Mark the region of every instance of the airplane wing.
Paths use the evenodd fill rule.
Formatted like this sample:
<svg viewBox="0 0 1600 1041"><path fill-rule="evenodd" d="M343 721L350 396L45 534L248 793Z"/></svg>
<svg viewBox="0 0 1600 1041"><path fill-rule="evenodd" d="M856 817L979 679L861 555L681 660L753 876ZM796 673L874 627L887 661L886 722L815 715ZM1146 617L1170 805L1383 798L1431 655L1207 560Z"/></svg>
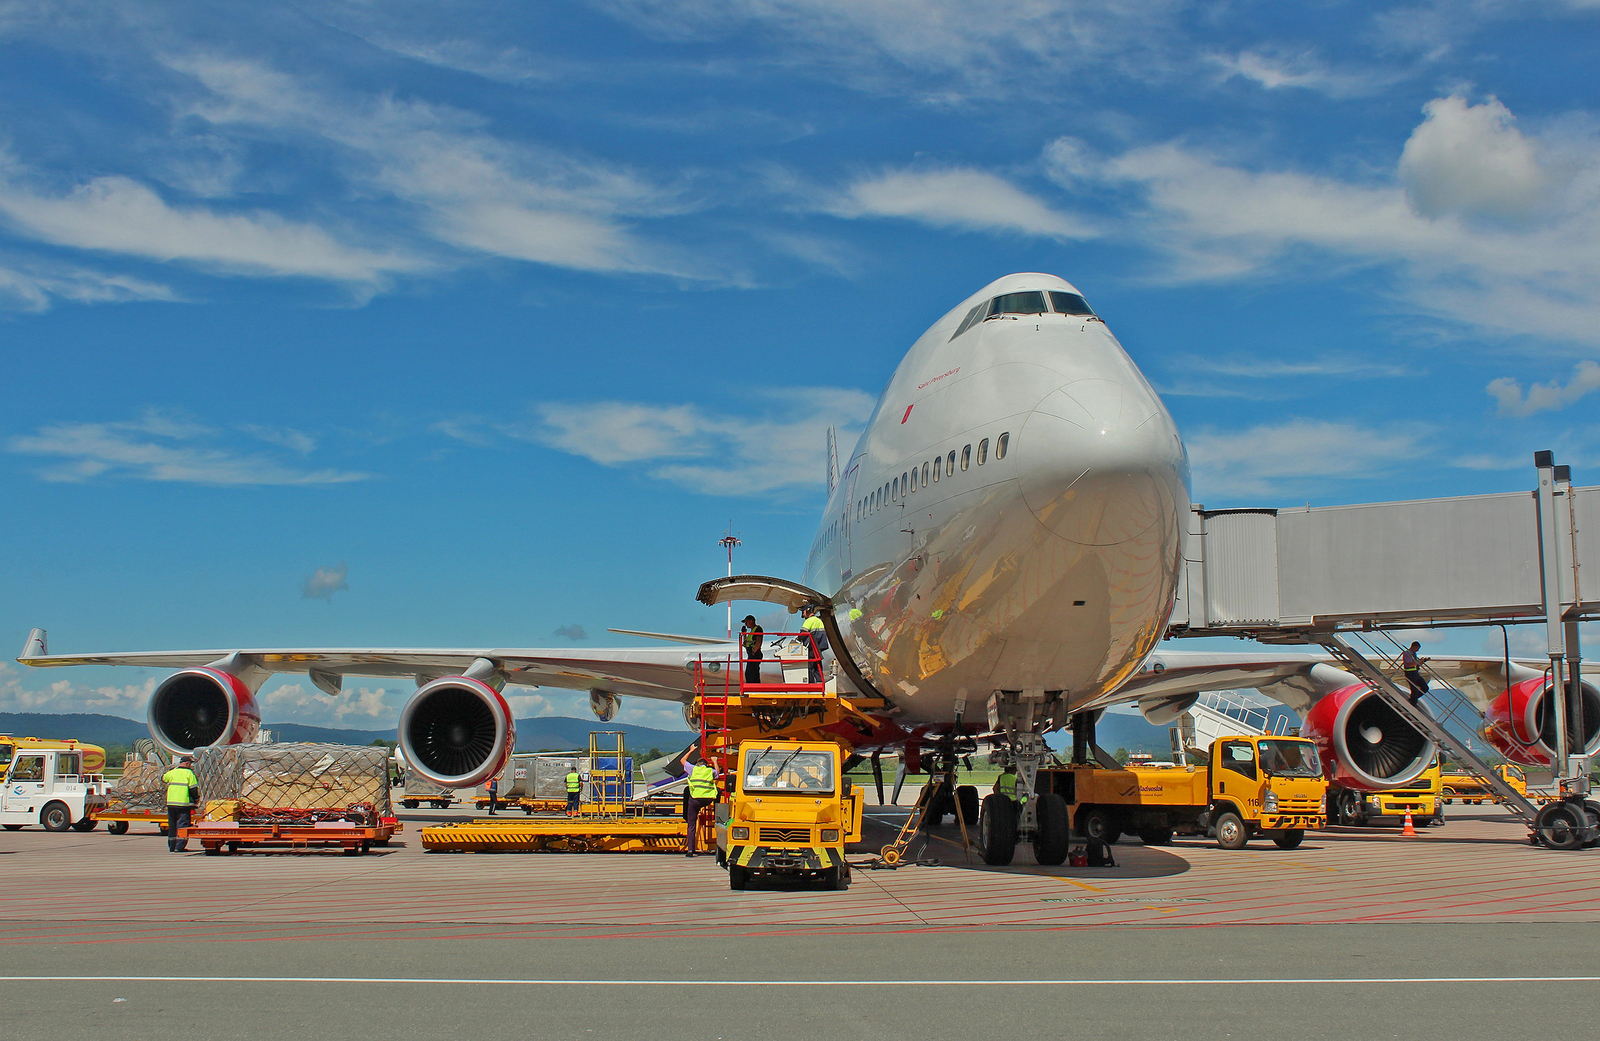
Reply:
<svg viewBox="0 0 1600 1041"><path fill-rule="evenodd" d="M382 678L409 677L423 683L435 678L463 672L481 658L495 663L514 685L555 687L578 690L602 689L611 693L682 702L693 698L693 662L703 654L716 654L710 645L693 652L679 647L594 649L452 648L332 648L310 649L259 648L48 655L44 631L35 629L17 662L30 666L115 665L183 669L230 661L235 668L257 668L267 673L304 673L326 693L337 694L344 675Z"/></svg>

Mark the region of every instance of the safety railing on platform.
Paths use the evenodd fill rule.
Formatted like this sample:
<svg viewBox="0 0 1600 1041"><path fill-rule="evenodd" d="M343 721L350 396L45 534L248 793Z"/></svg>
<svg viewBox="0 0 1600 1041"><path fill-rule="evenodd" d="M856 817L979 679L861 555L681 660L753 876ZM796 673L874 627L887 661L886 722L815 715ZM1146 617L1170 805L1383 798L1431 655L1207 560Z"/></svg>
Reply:
<svg viewBox="0 0 1600 1041"><path fill-rule="evenodd" d="M1237 691L1202 691L1197 697L1195 705L1210 712L1230 718L1252 733L1276 736L1282 736L1292 726L1288 716L1281 713L1275 716L1266 708L1248 700Z"/></svg>
<svg viewBox="0 0 1600 1041"><path fill-rule="evenodd" d="M753 699L770 703L813 700L827 695L825 667L826 637L819 629L793 632L761 632L758 645L750 647L749 634L741 634L738 654L703 657L695 664L695 687L700 716L701 754L721 771L727 768L734 749L728 746L726 736L730 731L730 707L734 698L743 703Z"/></svg>

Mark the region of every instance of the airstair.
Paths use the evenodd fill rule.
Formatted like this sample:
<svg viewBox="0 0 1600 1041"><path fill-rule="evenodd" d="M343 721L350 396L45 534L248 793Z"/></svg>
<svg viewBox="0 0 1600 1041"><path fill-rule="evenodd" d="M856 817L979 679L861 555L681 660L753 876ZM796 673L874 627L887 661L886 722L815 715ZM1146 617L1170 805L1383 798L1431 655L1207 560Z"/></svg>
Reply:
<svg viewBox="0 0 1600 1041"><path fill-rule="evenodd" d="M1175 734L1174 751L1185 755L1205 752L1218 737L1232 735L1283 735L1291 729L1290 717L1282 714L1275 716L1267 709L1236 690L1200 692L1193 704L1180 715L1174 730Z"/></svg>

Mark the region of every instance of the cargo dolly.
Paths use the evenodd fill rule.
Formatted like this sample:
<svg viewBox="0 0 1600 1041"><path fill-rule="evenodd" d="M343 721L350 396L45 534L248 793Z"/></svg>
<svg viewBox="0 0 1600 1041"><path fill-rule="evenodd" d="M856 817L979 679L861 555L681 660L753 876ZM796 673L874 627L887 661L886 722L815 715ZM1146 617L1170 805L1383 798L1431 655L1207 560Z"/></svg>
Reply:
<svg viewBox="0 0 1600 1041"><path fill-rule="evenodd" d="M371 847L387 845L393 835L401 829L400 822L391 818L383 818L375 825L363 825L342 821L249 824L232 821L203 822L178 830L179 838L198 841L206 855L232 854L244 849L296 849L340 845L345 855L364 855Z"/></svg>
<svg viewBox="0 0 1600 1041"><path fill-rule="evenodd" d="M160 834L165 834L167 830L167 815L165 811L111 810L95 811L93 820L105 822L107 831L114 835L122 835L128 832L132 823L149 823L155 826Z"/></svg>

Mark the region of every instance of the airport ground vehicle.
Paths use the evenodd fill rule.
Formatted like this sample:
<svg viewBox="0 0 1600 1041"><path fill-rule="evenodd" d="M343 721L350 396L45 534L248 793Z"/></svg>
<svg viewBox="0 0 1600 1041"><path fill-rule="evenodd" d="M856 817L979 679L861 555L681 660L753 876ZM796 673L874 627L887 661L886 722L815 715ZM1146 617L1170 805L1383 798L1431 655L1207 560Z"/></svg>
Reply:
<svg viewBox="0 0 1600 1041"><path fill-rule="evenodd" d="M716 837L718 862L728 869L730 889L743 890L753 876L811 879L836 890L848 888L851 872L844 855L845 843L860 839L864 794L843 777L839 743L824 741L756 740L740 743L727 803L717 807Z"/></svg>
<svg viewBox="0 0 1600 1041"><path fill-rule="evenodd" d="M457 800L452 789L445 788L424 779L414 770L408 768L405 772L403 793L400 802L405 809L417 809L424 801L439 809L446 809Z"/></svg>
<svg viewBox="0 0 1600 1041"><path fill-rule="evenodd" d="M17 752L33 749L57 749L82 752L82 769L86 775L103 775L107 755L103 747L73 739L43 739L35 737L15 737L11 735L0 735L0 784L6 779L10 764Z"/></svg>
<svg viewBox="0 0 1600 1041"><path fill-rule="evenodd" d="M1474 805L1499 802L1499 798L1481 778L1469 773L1452 771L1441 774L1441 796L1446 806L1458 799L1465 804ZM1519 767L1509 763L1503 763L1494 768L1496 774L1518 793L1526 796L1529 791L1525 772Z"/></svg>
<svg viewBox="0 0 1600 1041"><path fill-rule="evenodd" d="M0 824L8 830L17 830L36 823L50 831L66 831L69 827L81 831L91 831L97 823L94 814L105 806L105 797L98 792L104 783L101 775L83 773L83 751L47 748L20 750L15 756L0 796Z"/></svg>
<svg viewBox="0 0 1600 1041"><path fill-rule="evenodd" d="M1240 849L1253 837L1269 838L1282 848L1296 848L1307 830L1326 826L1326 784L1314 743L1302 737L1221 736L1210 745L1209 766L1109 769L1086 762L1038 771L1040 821L1059 815L1072 821L1077 832L1091 839L1114 843L1125 831L1137 834L1149 845L1165 845L1175 833L1214 835L1222 848ZM984 809L991 812L999 795L984 800ZM1044 800L1060 800L1048 809Z"/></svg>
<svg viewBox="0 0 1600 1041"><path fill-rule="evenodd" d="M1330 817L1336 823L1354 826L1365 826L1374 822L1391 822L1399 825L1409 812L1416 826L1442 826L1444 822L1442 770L1436 758L1417 780L1393 789L1374 792L1364 792L1335 788L1329 790Z"/></svg>

